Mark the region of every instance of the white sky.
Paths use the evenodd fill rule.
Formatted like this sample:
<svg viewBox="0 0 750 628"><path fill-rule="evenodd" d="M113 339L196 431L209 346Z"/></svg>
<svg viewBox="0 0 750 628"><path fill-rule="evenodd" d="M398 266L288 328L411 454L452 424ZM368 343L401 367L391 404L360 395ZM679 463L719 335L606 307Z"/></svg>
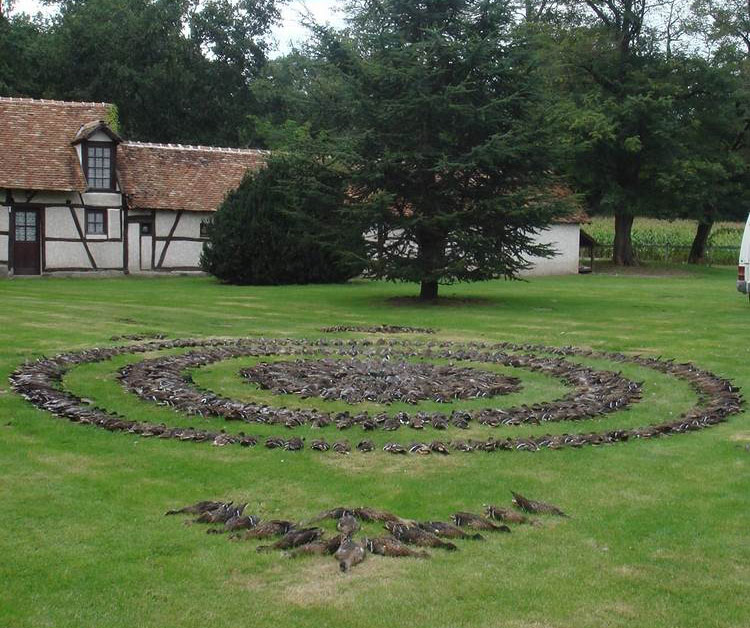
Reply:
<svg viewBox="0 0 750 628"><path fill-rule="evenodd" d="M342 0L290 0L286 6L282 7L282 23L272 31L272 37L278 44L277 54L288 51L293 43L297 43L305 40L307 36L307 31L301 24L299 20L300 14L310 12L318 23L329 23L334 26L343 26L343 18L335 9L342 4ZM15 0L14 5L14 13L23 12L34 14L43 9L45 13L49 12L48 8L43 7L38 0Z"/></svg>

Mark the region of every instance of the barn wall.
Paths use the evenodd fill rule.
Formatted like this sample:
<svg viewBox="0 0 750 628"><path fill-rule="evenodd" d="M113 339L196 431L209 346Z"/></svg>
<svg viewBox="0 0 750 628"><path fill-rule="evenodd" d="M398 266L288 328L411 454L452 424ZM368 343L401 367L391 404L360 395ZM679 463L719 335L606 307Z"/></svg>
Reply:
<svg viewBox="0 0 750 628"><path fill-rule="evenodd" d="M5 277L8 273L8 263L9 253L8 249L9 245L9 216L10 208L4 205L0 205L0 277Z"/></svg>
<svg viewBox="0 0 750 628"><path fill-rule="evenodd" d="M95 198L85 198L87 207L107 210L107 233L103 235L85 234L85 209L81 207L72 207L62 206L48 206L45 210L45 272L68 271L122 270L123 246L121 226L122 212L121 208L98 205L91 201L108 203L119 196L110 194L84 195ZM85 238L82 242L81 232ZM73 214L78 222L77 226Z"/></svg>
<svg viewBox="0 0 750 628"><path fill-rule="evenodd" d="M530 258L529 260L534 264L533 268L521 274L526 277L552 275L578 274L579 264L579 248L580 224L555 224L535 237L536 243L551 244L558 254L550 259L540 258Z"/></svg>
<svg viewBox="0 0 750 628"><path fill-rule="evenodd" d="M188 270L200 271L200 257L204 240L200 238L200 224L212 215L206 212L183 212L180 217L171 239L167 242L178 212L170 211L155 211L156 253L157 271L179 270L183 271ZM161 261L161 266L157 265Z"/></svg>

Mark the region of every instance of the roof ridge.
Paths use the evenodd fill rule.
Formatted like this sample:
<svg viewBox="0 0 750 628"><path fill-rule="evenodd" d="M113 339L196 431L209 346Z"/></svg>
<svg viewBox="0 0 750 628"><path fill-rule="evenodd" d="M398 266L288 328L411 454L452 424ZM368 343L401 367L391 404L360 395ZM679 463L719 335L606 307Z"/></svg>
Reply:
<svg viewBox="0 0 750 628"><path fill-rule="evenodd" d="M15 102L33 104L48 104L72 106L79 106L84 107L99 106L103 105L109 107L113 106L113 103L88 101L69 101L49 99L42 99L18 97L8 97L0 96L0 102Z"/></svg>
<svg viewBox="0 0 750 628"><path fill-rule="evenodd" d="M146 148L155 148L177 150L184 150L225 153L234 154L262 154L270 152L262 149L222 147L198 145L162 143L131 141L125 141L122 145Z"/></svg>

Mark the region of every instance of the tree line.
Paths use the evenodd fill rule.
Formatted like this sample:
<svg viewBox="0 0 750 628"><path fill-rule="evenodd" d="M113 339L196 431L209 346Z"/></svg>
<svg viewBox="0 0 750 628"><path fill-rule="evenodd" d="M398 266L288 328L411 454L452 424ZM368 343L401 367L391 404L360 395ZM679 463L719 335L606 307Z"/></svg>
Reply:
<svg viewBox="0 0 750 628"><path fill-rule="evenodd" d="M305 192L276 194L288 203L285 220L296 217L333 250L356 231L369 236L335 256L375 277L421 282L423 298L436 297L438 283L518 276L528 257L553 254L534 242L533 234L574 206L612 216L616 227L613 262L626 265L636 263L630 234L635 216L695 219L698 224L689 261L701 262L714 221L747 217L749 104L750 6L741 0L355 0L342 2L347 21L342 31L309 21L309 39L287 54L269 60L268 31L278 19L281 0L54 0L57 10L50 19L13 13L6 2L0 16L0 95L111 101L117 104L124 136L157 141L275 148L285 186L304 185L320 196L311 200ZM304 208L342 198L332 216L309 215ZM311 173L322 174L324 184L310 186Z"/></svg>

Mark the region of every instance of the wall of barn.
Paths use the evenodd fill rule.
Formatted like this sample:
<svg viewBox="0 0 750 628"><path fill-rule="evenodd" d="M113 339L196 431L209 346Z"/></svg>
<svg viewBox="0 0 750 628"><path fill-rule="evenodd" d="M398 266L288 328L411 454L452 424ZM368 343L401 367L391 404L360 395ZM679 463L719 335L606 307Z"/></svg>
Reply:
<svg viewBox="0 0 750 628"><path fill-rule="evenodd" d="M178 219L178 211L155 211L155 222L156 247L155 256L158 271L200 271L200 257L204 241L200 236L200 226L203 221L210 219L211 214L207 212L181 212Z"/></svg>
<svg viewBox="0 0 750 628"><path fill-rule="evenodd" d="M9 245L9 235L10 213L10 208L4 205L0 205L0 277L4 277L8 275Z"/></svg>
<svg viewBox="0 0 750 628"><path fill-rule="evenodd" d="M120 193L36 192L32 194L15 190L11 195L11 200L14 204L32 206L41 210L41 238L42 274L123 270L123 214ZM0 275L7 275L9 271L8 265L10 241L9 227L10 221L10 211L8 207L2 207L0 219ZM100 235L86 234L85 208L106 210L107 233Z"/></svg>
<svg viewBox="0 0 750 628"><path fill-rule="evenodd" d="M534 238L537 243L551 245L557 253L554 257L548 259L535 257L529 258L533 265L531 269L522 273L524 277L554 275L577 274L579 266L579 248L580 224L554 224L548 229L540 233Z"/></svg>

